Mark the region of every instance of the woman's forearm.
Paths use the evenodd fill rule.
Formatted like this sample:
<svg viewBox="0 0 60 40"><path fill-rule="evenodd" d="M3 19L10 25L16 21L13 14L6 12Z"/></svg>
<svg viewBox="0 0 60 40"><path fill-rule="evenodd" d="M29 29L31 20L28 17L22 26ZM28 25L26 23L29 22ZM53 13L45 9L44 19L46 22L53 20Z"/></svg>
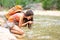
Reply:
<svg viewBox="0 0 60 40"><path fill-rule="evenodd" d="M27 21L26 23L20 24L19 27L25 26L25 25L29 23Z"/></svg>
<svg viewBox="0 0 60 40"><path fill-rule="evenodd" d="M27 22L21 25L24 26L29 23Z"/></svg>

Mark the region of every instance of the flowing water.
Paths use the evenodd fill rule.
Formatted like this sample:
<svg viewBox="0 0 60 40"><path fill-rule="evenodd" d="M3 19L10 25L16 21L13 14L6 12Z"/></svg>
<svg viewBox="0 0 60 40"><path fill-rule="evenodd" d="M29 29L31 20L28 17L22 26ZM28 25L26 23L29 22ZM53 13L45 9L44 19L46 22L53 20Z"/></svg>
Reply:
<svg viewBox="0 0 60 40"><path fill-rule="evenodd" d="M32 28L31 32L27 27L22 28L25 32L26 36L23 38L18 39L20 38L17 39L22 40L60 40L60 17L58 16L45 16L35 15L34 18L34 23L32 27Z"/></svg>

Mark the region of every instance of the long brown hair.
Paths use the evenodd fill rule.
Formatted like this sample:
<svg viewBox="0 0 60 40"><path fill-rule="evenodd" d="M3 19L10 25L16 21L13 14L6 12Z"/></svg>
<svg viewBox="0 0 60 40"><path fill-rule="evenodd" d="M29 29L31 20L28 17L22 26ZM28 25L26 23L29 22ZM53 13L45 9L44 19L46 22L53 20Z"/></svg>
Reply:
<svg viewBox="0 0 60 40"><path fill-rule="evenodd" d="M28 22L29 21L33 21L33 17L29 20L26 18L24 18L24 23ZM28 23L28 24L24 26L28 26L29 30L31 27L33 25Z"/></svg>
<svg viewBox="0 0 60 40"><path fill-rule="evenodd" d="M27 12L23 15L27 16L27 17L32 15L33 16L34 15L32 10L27 10L29 11L25 11ZM33 21L33 17L29 20L26 18L22 19L24 20L24 23L29 21ZM29 24L25 25L28 26L29 30L30 29L32 24L27 23Z"/></svg>

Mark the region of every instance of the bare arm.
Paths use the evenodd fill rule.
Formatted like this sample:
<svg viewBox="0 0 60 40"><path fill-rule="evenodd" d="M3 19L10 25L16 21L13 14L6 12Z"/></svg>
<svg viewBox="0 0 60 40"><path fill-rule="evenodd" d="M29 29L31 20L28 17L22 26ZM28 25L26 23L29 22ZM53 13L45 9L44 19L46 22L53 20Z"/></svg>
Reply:
<svg viewBox="0 0 60 40"><path fill-rule="evenodd" d="M20 17L19 23L19 27L26 26L24 25L28 24L28 22L24 23L23 22L23 17Z"/></svg>

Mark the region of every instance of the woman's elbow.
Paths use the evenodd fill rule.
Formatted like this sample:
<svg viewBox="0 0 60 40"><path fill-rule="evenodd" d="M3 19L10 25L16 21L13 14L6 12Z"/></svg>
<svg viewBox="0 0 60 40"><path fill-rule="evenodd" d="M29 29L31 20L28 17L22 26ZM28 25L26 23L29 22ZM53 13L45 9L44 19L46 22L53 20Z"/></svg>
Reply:
<svg viewBox="0 0 60 40"><path fill-rule="evenodd" d="M24 25L19 25L19 27L22 27Z"/></svg>

